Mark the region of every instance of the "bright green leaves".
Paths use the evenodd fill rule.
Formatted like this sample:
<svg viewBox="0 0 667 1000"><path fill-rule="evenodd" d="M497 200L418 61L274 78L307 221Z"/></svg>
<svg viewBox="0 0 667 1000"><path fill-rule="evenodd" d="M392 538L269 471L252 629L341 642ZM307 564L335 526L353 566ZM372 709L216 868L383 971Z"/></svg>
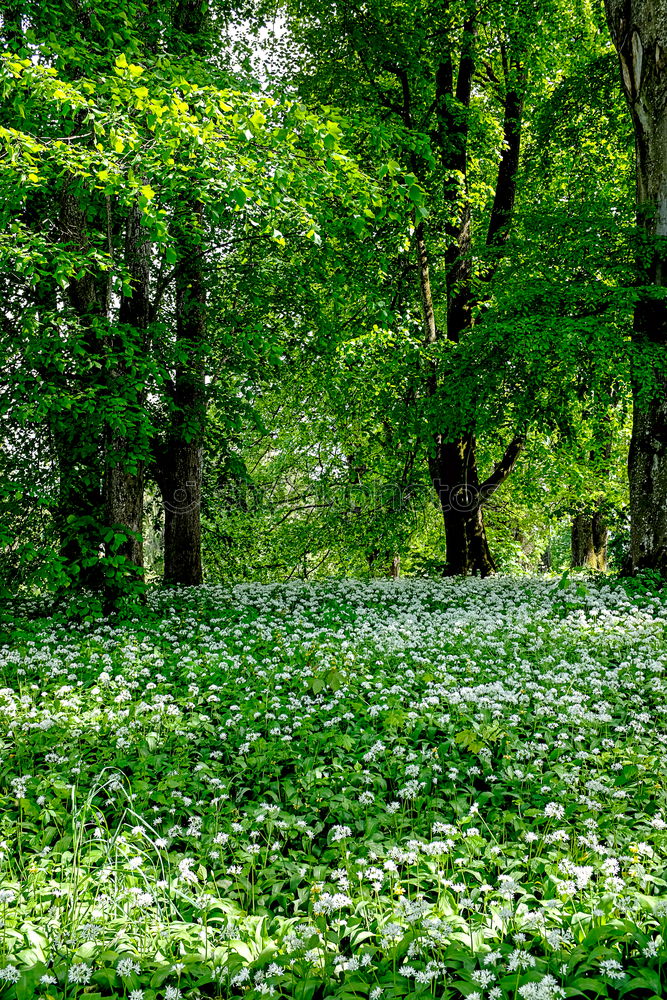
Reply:
<svg viewBox="0 0 667 1000"><path fill-rule="evenodd" d="M243 208L247 201L248 197L248 193L247 189L243 188L236 188L231 191L231 197L233 201L237 204L239 208Z"/></svg>
<svg viewBox="0 0 667 1000"><path fill-rule="evenodd" d="M257 107L250 117L250 121L256 129L260 129L266 122L266 117Z"/></svg>
<svg viewBox="0 0 667 1000"><path fill-rule="evenodd" d="M119 76L129 75L130 79L138 79L145 71L144 66L128 63L125 53L121 53L115 60L115 73Z"/></svg>
<svg viewBox="0 0 667 1000"><path fill-rule="evenodd" d="M395 159L389 159L386 163L381 165L378 171L378 175L381 177L388 175L392 178L401 172L401 166Z"/></svg>
<svg viewBox="0 0 667 1000"><path fill-rule="evenodd" d="M323 135L322 141L325 149L330 152L333 152L342 136L340 125L336 122L332 121L327 121L324 126L326 130Z"/></svg>
<svg viewBox="0 0 667 1000"><path fill-rule="evenodd" d="M430 214L426 203L426 195L424 190L417 182L410 179L410 174L406 178L405 192L409 201L414 207L415 216L417 220L424 219Z"/></svg>
<svg viewBox="0 0 667 1000"><path fill-rule="evenodd" d="M36 129L45 138L38 145L28 132L5 130L3 136L12 149L12 183L38 183L41 174L33 167L36 152L44 163L45 184L67 172L127 204L137 200L158 240L166 239L167 223L156 206L195 197L215 216L224 202L245 213L251 204L271 217L271 229L283 230L280 218L299 216L303 236L310 238L320 230L319 213L329 214L331 198L351 210L351 231L360 233L381 214L382 193L342 146L343 126L331 117L322 120L303 105L292 101L280 104L270 97L195 85L185 79L177 66L162 62L158 69L133 64L123 52L116 57L111 76L65 83L49 68L5 62L4 90L32 120L58 118L58 131L71 132L71 142L49 137L50 127ZM85 129L79 125L81 109L85 109ZM25 166L21 173L13 166L20 160Z"/></svg>

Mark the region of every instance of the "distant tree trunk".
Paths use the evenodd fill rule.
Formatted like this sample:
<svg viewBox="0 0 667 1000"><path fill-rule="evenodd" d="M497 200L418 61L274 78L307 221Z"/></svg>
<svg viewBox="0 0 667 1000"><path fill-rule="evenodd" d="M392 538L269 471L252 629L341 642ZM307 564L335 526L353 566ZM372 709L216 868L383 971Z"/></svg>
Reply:
<svg viewBox="0 0 667 1000"><path fill-rule="evenodd" d="M604 514L599 510L594 513L592 520L592 534L594 550L596 554L597 562L596 568L601 571L607 570L607 552L609 532L607 522Z"/></svg>
<svg viewBox="0 0 667 1000"><path fill-rule="evenodd" d="M538 566L538 571L543 573L550 572L552 568L552 555L550 546L548 546L541 555Z"/></svg>
<svg viewBox="0 0 667 1000"><path fill-rule="evenodd" d="M604 0L612 37L620 59L622 86L631 111L635 133L637 221L640 244L637 261L638 286L650 289L640 296L634 311L634 344L642 356L633 385L633 422L628 464L630 495L631 527L630 559L632 572L647 567L667 574L667 381L662 373L667 345L667 299L651 295L651 286L660 290L667 286L667 15L664 0ZM646 376L647 368L653 373L652 386Z"/></svg>
<svg viewBox="0 0 667 1000"><path fill-rule="evenodd" d="M573 516L571 530L571 567L576 568L587 568L604 571L607 564L607 553L608 531L604 516L600 510L591 515L583 513Z"/></svg>
<svg viewBox="0 0 667 1000"><path fill-rule="evenodd" d="M203 579L201 548L201 510L205 409L204 355L206 334L205 315L206 296L199 248L195 242L184 238L181 244L181 258L176 279L177 345L182 361L176 369L173 388L173 412L165 446L162 451L158 479L164 505L164 579L167 584L191 586L201 584ZM201 219L202 206L196 205L193 212L196 221Z"/></svg>
<svg viewBox="0 0 667 1000"><path fill-rule="evenodd" d="M125 264L131 276L131 296L122 297L118 319L124 329L110 339L112 365L109 371L109 387L111 399L122 399L125 405L120 413L120 423L108 418L105 430L105 455L104 500L106 527L125 537L120 543L106 543L107 556L119 555L127 561L129 574L133 572L137 580L143 579L143 543L142 538L145 458L146 446L142 424L145 401L145 387L129 369L125 359L130 350L140 359L147 349L146 333L150 314L148 238L141 225L141 213L137 205L130 209L125 224ZM124 589L123 580L128 574L119 566L119 573L108 576L106 598L109 609L114 606Z"/></svg>
<svg viewBox="0 0 667 1000"><path fill-rule="evenodd" d="M607 553L608 535L607 516L604 510L604 488L608 482L610 473L609 464L612 452L613 438L613 428L610 411L600 421L593 424L593 441L594 445L589 454L588 459L598 499L585 510L581 510L572 518L571 533L571 567L576 568L587 568L602 571L607 569ZM590 415L586 413L586 418L590 420Z"/></svg>

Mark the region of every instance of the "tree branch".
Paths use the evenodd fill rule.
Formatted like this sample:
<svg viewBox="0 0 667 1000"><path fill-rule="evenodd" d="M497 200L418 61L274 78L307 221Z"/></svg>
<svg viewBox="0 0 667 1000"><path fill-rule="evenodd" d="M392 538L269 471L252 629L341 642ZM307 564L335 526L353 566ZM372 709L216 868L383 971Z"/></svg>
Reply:
<svg viewBox="0 0 667 1000"><path fill-rule="evenodd" d="M486 243L487 247L494 247L501 251L507 242L514 211L521 142L521 132L524 98L527 75L525 68L516 61L511 67L512 73L507 75L507 86L504 105L503 146L498 172L493 204L489 221ZM502 255L500 251L487 277L492 276Z"/></svg>
<svg viewBox="0 0 667 1000"><path fill-rule="evenodd" d="M388 60L387 62L383 63L382 69L395 75L400 82L402 95L402 102L401 117L406 128L412 128L411 103L411 99L408 74L406 70Z"/></svg>
<svg viewBox="0 0 667 1000"><path fill-rule="evenodd" d="M498 462L490 476L480 485L480 496L482 504L489 499L508 477L513 470L520 455L525 447L526 439L524 435L516 435L506 449L502 459Z"/></svg>

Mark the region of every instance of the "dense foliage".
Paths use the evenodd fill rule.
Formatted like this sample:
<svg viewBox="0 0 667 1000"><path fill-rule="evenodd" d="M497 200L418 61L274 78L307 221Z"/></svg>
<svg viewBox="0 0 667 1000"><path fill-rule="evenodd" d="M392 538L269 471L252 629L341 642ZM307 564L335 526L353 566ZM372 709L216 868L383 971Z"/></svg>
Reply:
<svg viewBox="0 0 667 1000"><path fill-rule="evenodd" d="M116 3L36 5L15 0L3 12L0 257L3 316L0 326L0 573L5 590L103 588L109 608L145 579L185 585L217 580L469 572L576 565L604 568L616 568L634 567L625 476L633 392L647 400L659 380L660 359L630 334L637 293L632 127L623 102L613 44L601 9L590 4L475 3L266 4Z"/></svg>

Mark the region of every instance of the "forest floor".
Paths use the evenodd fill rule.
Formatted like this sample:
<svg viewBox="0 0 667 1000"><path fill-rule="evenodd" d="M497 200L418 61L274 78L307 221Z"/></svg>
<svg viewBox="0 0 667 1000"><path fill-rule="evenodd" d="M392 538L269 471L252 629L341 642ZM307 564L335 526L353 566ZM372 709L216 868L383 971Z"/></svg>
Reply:
<svg viewBox="0 0 667 1000"><path fill-rule="evenodd" d="M552 1000L557 997L661 998L667 994L667 644L667 593L611 582L500 578L488 580L256 585L152 593L144 613L121 623L16 617L0 650L0 998L172 1000L199 997L389 998L431 996L477 1000Z"/></svg>

